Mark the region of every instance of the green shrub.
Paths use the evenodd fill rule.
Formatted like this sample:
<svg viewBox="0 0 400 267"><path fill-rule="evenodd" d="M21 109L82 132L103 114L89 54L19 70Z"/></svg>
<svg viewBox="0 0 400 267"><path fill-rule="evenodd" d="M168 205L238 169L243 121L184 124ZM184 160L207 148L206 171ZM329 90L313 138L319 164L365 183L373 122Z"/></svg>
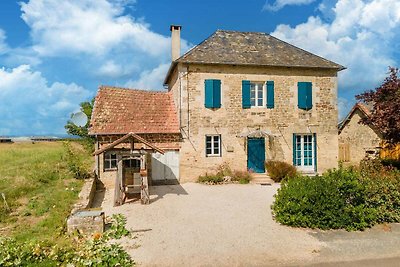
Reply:
<svg viewBox="0 0 400 267"><path fill-rule="evenodd" d="M266 161L265 166L271 179L276 182L280 182L285 178L290 178L294 177L298 175L296 168L292 165L285 162L279 161Z"/></svg>
<svg viewBox="0 0 400 267"><path fill-rule="evenodd" d="M127 252L118 244L107 242L111 239L117 239L130 234L125 227L126 218L121 215L114 215L112 223L113 225L103 236L99 235L86 239L75 239L61 246L51 244L47 242L18 242L14 239L8 238L0 238L0 266L105 266L114 266L129 267L135 264Z"/></svg>
<svg viewBox="0 0 400 267"><path fill-rule="evenodd" d="M241 184L247 184L251 181L252 177L252 174L246 171L241 171L235 170L233 171L228 164L222 164L222 165L218 167L217 172L213 174L206 173L205 175L201 176L199 176L198 181L200 183L220 184L224 182L224 177L230 177L231 181L233 182L237 182Z"/></svg>
<svg viewBox="0 0 400 267"><path fill-rule="evenodd" d="M329 171L315 178L300 176L296 179L291 179L284 183L278 191L275 202L272 206L273 213L277 221L283 224L293 226L326 229L336 229L343 228L349 230L362 230L372 226L377 223L388 222L400 222L400 180L395 171L387 169L375 162L368 161L361 164L359 169L351 168L341 168Z"/></svg>
<svg viewBox="0 0 400 267"><path fill-rule="evenodd" d="M90 177L90 172L89 174L88 168L84 163L80 154L75 151L70 142L64 142L63 145L64 145L65 153L65 159L67 166L69 170L73 175L76 179L86 179Z"/></svg>

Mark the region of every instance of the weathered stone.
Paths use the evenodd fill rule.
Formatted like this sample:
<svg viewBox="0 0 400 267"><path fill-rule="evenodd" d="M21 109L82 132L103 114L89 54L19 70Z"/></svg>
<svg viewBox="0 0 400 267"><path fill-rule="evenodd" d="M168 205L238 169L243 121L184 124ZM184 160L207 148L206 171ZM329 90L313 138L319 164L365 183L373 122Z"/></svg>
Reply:
<svg viewBox="0 0 400 267"><path fill-rule="evenodd" d="M67 232L72 233L76 231L83 235L90 235L96 233L104 233L104 213L101 211L79 211L67 218Z"/></svg>

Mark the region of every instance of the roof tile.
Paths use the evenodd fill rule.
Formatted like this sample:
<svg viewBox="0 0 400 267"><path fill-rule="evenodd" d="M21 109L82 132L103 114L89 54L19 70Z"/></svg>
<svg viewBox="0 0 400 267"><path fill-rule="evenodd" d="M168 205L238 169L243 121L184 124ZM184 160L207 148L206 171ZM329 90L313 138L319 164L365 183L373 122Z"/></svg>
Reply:
<svg viewBox="0 0 400 267"><path fill-rule="evenodd" d="M92 135L111 134L125 134L130 132L137 133L180 133L177 115L171 93L112 87L107 86L103 86L99 88L95 101L94 108L91 120L91 125L89 133Z"/></svg>

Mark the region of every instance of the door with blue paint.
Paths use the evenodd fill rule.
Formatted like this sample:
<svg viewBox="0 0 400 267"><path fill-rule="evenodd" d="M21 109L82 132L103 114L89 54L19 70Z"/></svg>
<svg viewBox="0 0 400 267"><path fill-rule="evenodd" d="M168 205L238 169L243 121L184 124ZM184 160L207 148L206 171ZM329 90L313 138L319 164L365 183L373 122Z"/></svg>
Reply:
<svg viewBox="0 0 400 267"><path fill-rule="evenodd" d="M256 173L264 173L265 171L265 139L263 138L248 138L247 149L248 158L247 167L248 165L248 170L250 170Z"/></svg>

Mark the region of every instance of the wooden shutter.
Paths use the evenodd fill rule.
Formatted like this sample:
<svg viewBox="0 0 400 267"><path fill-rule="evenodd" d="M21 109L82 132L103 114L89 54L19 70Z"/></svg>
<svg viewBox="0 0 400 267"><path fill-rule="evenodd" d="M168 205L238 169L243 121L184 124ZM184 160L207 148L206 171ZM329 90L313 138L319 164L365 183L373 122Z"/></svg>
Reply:
<svg viewBox="0 0 400 267"><path fill-rule="evenodd" d="M307 105L306 101L307 97L307 87L306 83L302 82L298 82L298 108L303 109L307 109Z"/></svg>
<svg viewBox="0 0 400 267"><path fill-rule="evenodd" d="M314 170L317 171L317 140L316 133L313 133L314 149Z"/></svg>
<svg viewBox="0 0 400 267"><path fill-rule="evenodd" d="M216 108L220 108L221 106L221 80L213 80L213 107Z"/></svg>
<svg viewBox="0 0 400 267"><path fill-rule="evenodd" d="M306 109L312 109L312 83L310 82L305 83L306 85Z"/></svg>
<svg viewBox="0 0 400 267"><path fill-rule="evenodd" d="M267 89L266 87L267 93L266 92L267 99L267 108L274 108L274 81L267 81Z"/></svg>
<svg viewBox="0 0 400 267"><path fill-rule="evenodd" d="M213 80L208 80L210 79L206 80L205 81L205 107L208 108L213 108Z"/></svg>
<svg viewBox="0 0 400 267"><path fill-rule="evenodd" d="M242 107L245 108L249 108L251 107L250 94L250 81L246 80L243 80L242 83Z"/></svg>

